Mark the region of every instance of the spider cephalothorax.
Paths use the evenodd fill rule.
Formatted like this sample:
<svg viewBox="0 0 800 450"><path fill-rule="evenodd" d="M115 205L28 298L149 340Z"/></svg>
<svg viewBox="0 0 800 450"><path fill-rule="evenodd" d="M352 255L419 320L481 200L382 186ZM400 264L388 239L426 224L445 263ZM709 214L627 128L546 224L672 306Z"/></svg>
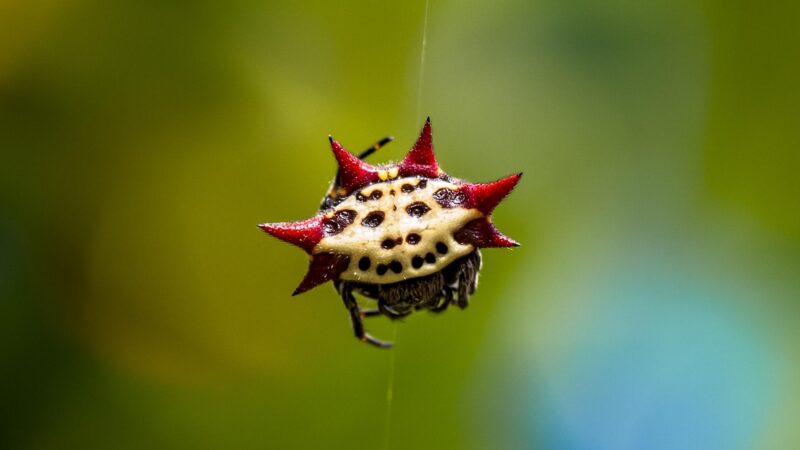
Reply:
<svg viewBox="0 0 800 450"><path fill-rule="evenodd" d="M260 224L260 228L273 236L302 248L312 257L307 274L292 295L298 294L331 280L349 311L356 337L367 342L384 347L392 344L375 339L365 332L362 321L364 317L383 314L391 318L400 318L418 308L442 312L452 303L463 309L468 305L469 295L475 291L481 264L480 248L519 246L516 242L500 233L492 224L490 215L503 198L509 194L521 177L520 173L487 184L474 184L450 177L439 168L433 152L430 118L428 119L415 145L400 163L378 166L369 165L362 159L392 139L383 139L357 157L350 153L331 137L330 142L339 169L317 215L303 221ZM358 307L353 291L377 301L377 309L365 310Z"/></svg>

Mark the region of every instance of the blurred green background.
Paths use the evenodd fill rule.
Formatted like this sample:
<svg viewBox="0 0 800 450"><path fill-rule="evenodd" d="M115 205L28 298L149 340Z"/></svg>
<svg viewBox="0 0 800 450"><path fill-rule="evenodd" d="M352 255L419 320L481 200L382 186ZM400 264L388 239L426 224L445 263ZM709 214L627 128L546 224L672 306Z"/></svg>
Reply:
<svg viewBox="0 0 800 450"><path fill-rule="evenodd" d="M193 2L48 0L36 2L0 0L0 393L3 449L726 449L800 449L800 184L800 8L796 2L703 1L430 1L424 71L419 77L425 2ZM526 174L516 191L494 214L499 228L524 244L517 250L486 250L480 287L467 311L414 315L396 326L377 318L367 324L377 337L397 337L395 351L379 351L353 340L346 311L329 285L292 299L308 260L303 253L263 234L254 226L259 222L301 219L312 215L335 169L326 138L331 133L354 152L391 133L397 138L372 161L400 159L411 146L427 114L432 117L439 163L454 176L485 182L521 170ZM393 357L393 406L385 405Z"/></svg>

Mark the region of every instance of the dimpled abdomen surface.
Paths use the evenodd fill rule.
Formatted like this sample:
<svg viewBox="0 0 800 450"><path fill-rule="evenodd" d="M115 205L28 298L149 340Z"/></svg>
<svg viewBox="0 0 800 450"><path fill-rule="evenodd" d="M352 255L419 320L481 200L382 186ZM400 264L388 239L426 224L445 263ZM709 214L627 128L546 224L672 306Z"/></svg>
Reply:
<svg viewBox="0 0 800 450"><path fill-rule="evenodd" d="M409 177L371 184L355 192L326 215L325 236L313 249L312 254L331 253L349 256L349 266L339 277L344 280L375 284L387 284L432 274L441 270L457 259L470 253L476 248L470 244L459 244L453 234L473 220L484 216L476 209L468 209L461 207L444 207L434 199L434 193L441 190L455 191L459 188L454 184L443 180Z"/></svg>

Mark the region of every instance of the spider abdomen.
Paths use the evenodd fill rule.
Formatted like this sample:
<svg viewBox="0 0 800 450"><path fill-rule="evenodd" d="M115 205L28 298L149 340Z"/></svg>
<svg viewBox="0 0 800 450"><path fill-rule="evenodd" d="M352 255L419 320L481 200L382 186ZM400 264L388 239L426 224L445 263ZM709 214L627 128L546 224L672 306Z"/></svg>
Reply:
<svg viewBox="0 0 800 450"><path fill-rule="evenodd" d="M470 222L481 217L481 213L476 208L445 208L433 198L433 193L441 189L456 190L457 186L450 182L437 179L431 180L414 177L407 177L369 185L339 204L332 210L325 213L325 221L335 221L344 214L354 217L345 226L329 226L329 230L314 248L312 254L326 253L349 254L350 263L347 269L339 275L340 279L364 283L389 284L409 279L426 276L439 271L457 259L471 253L476 248L470 243L459 243L455 237L456 233Z"/></svg>

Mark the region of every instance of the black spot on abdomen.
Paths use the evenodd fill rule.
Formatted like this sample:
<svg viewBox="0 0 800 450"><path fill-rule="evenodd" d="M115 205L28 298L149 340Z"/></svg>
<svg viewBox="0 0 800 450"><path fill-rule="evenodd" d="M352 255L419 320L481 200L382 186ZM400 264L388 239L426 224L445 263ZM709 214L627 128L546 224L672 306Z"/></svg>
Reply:
<svg viewBox="0 0 800 450"><path fill-rule="evenodd" d="M383 222L385 217L385 213L381 211L372 211L362 220L361 224L367 227L374 228L378 226Z"/></svg>
<svg viewBox="0 0 800 450"><path fill-rule="evenodd" d="M425 203L421 202L416 202L411 204L406 207L406 212L412 217L421 217L425 214L430 211L430 207L428 207Z"/></svg>
<svg viewBox="0 0 800 450"><path fill-rule="evenodd" d="M383 194L382 190L376 189L369 194L369 196L365 196L364 194L360 192L356 194L356 200L360 202L365 202L368 200L377 200L381 198Z"/></svg>
<svg viewBox="0 0 800 450"><path fill-rule="evenodd" d="M440 188L432 195L435 201L444 208L448 209L462 206L466 201L466 195L462 192L445 188Z"/></svg>
<svg viewBox="0 0 800 450"><path fill-rule="evenodd" d="M356 211L350 210L342 210L334 213L333 217L324 221L323 226L323 231L326 236L332 236L341 233L343 229L353 223L357 215Z"/></svg>

